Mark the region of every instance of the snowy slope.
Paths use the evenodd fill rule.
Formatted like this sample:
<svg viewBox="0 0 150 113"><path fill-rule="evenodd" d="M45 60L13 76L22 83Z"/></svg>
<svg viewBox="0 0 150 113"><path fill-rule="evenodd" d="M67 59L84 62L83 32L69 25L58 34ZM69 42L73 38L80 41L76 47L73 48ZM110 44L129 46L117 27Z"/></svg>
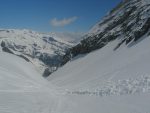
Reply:
<svg viewBox="0 0 150 113"><path fill-rule="evenodd" d="M52 86L47 87L47 81L41 77L35 68L31 63L27 62L20 58L10 54L2 52L0 52L0 113L53 113L57 110L56 108L59 101L59 97L57 97L56 92Z"/></svg>
<svg viewBox="0 0 150 113"><path fill-rule="evenodd" d="M149 106L150 102L149 97L150 99L150 69L149 71L150 63L150 50L147 48L150 48L149 41L150 43L150 37L143 37L138 42L132 43L127 46L125 44L121 46L118 50L114 51L113 48L115 47L119 40L116 40L110 43L103 48L99 50L90 53L86 55L80 55L73 59L65 65L52 74L48 79L52 84L58 86L62 91L66 92L66 96L74 104L70 105L67 104L67 101L65 102L67 107L64 107L62 113L109 113L144 113L142 112L148 113L150 110Z"/></svg>
<svg viewBox="0 0 150 113"><path fill-rule="evenodd" d="M147 37L138 43L129 47L123 46L114 53L112 47L119 41L117 40L108 45L102 49L89 54L84 56L78 56L78 58L74 59L49 77L50 83L41 77L38 73L35 67L29 62L27 62L21 58L14 55L8 54L0 51L0 112L5 113L71 113L100 113L98 112L107 113L138 113L149 112L150 110L149 106L150 102L150 70L149 72L150 59L149 54L150 56L149 45L150 37ZM108 92L112 90L112 93ZM110 63L109 58L111 61Z"/></svg>
<svg viewBox="0 0 150 113"><path fill-rule="evenodd" d="M44 70L49 69L49 73L50 73L56 70L57 66L58 67L62 57L67 49L73 46L73 43L63 39L63 36L62 38L58 36L50 34L43 33L39 33L34 31L23 29L25 30L9 29L1 29L0 32L0 41L2 50L6 52L10 52L15 54L20 55L32 62L37 68L42 75L44 71ZM47 76L46 74L45 76Z"/></svg>

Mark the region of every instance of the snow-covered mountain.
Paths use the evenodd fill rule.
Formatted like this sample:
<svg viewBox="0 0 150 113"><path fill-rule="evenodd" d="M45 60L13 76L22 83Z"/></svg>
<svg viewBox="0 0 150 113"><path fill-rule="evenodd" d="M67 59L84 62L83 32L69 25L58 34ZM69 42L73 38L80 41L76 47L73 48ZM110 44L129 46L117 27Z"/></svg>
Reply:
<svg viewBox="0 0 150 113"><path fill-rule="evenodd" d="M129 43L133 43L135 42L143 36L145 35L149 35L150 34L149 30L150 26L150 1L148 0L123 0L120 4L112 10L99 22L95 25L93 27L84 37L84 39L78 44L67 52L66 56L64 58L64 62L61 64L65 64L70 58L70 56L75 56L79 54L83 54L88 53L94 50L99 49L103 47L113 40L118 39L119 41L113 49L115 50L120 47L121 44L126 43L127 46Z"/></svg>
<svg viewBox="0 0 150 113"><path fill-rule="evenodd" d="M79 42L80 42L80 41L83 37L85 34L84 32L51 32L48 34L54 37L60 37L64 40L71 43L75 43L75 44Z"/></svg>
<svg viewBox="0 0 150 113"><path fill-rule="evenodd" d="M67 37L63 40L59 38L59 34L44 34L26 30L0 30L0 36L2 52L1 50L0 53L0 112L5 113L149 113L150 111L150 66L150 10L150 0L123 0L118 6L111 11L85 35L83 40L75 46L73 47L72 41L65 41L69 39ZM53 72L60 63L65 65L61 67L47 78L47 80L41 77L39 73L38 74L39 69L46 69L45 73L51 73L45 67L51 68ZM36 68L32 65L36 65L40 68Z"/></svg>
<svg viewBox="0 0 150 113"><path fill-rule="evenodd" d="M72 47L74 43L72 42L70 42L65 39L63 39L65 36L65 34L63 35L64 37L58 37L56 32L55 35L50 34L40 33L34 31L23 29L25 30L9 29L6 30L2 29L1 28L0 32L0 36L1 50L7 52L15 54L23 58L28 61L32 62L38 69L41 74L43 74L43 76L47 76L52 72L56 70L60 63L63 55L64 55L66 50L71 47Z"/></svg>
<svg viewBox="0 0 150 113"><path fill-rule="evenodd" d="M48 78L51 84L55 85L64 95L67 99L62 103L65 104L61 106L61 113L150 113L150 68L149 70L150 64L150 11L150 0L123 0L119 5L110 12L98 23L94 26L79 44L69 50L64 57L64 60L62 64L66 64L60 68L50 76Z"/></svg>

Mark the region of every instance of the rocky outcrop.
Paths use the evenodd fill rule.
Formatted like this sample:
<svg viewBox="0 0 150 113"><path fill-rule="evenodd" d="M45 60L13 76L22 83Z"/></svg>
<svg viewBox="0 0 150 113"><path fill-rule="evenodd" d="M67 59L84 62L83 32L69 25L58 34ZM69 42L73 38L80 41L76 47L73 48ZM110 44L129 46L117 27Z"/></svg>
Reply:
<svg viewBox="0 0 150 113"><path fill-rule="evenodd" d="M85 35L83 40L77 45L70 49L63 58L62 66L64 64L72 58L70 57L74 57L80 54L83 54L88 53L97 49L99 49L103 47L109 43L110 42L116 39L120 40L120 41L116 47L112 49L117 50L123 43L128 44L134 42L138 40L144 36L149 34L150 24L150 1L146 0L123 0L121 3L112 10L98 23Z"/></svg>

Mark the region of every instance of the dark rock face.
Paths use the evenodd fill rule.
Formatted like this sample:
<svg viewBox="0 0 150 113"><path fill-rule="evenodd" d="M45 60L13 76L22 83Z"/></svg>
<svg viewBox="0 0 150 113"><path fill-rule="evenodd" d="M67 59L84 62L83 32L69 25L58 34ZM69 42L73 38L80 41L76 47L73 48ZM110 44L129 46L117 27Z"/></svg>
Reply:
<svg viewBox="0 0 150 113"><path fill-rule="evenodd" d="M6 45L4 41L2 41L1 44L2 50L5 52L7 52L11 54L14 54L10 49L6 47Z"/></svg>
<svg viewBox="0 0 150 113"><path fill-rule="evenodd" d="M1 49L5 52L9 53L14 54L11 50L6 47L4 47Z"/></svg>
<svg viewBox="0 0 150 113"><path fill-rule="evenodd" d="M28 62L30 62L30 60L26 57L22 55L16 55L22 58Z"/></svg>
<svg viewBox="0 0 150 113"><path fill-rule="evenodd" d="M115 48L112 48L115 50L119 48L123 43L128 44L132 42L136 41L145 35L148 34L150 27L150 1L146 0L123 0L121 3L112 10L111 10L109 14L104 17L100 22L95 25L87 35L85 35L83 40L77 45L69 50L63 58L62 66L64 64L72 58L70 57L74 57L80 54L83 54L88 53L97 49L99 49L103 47L109 43L110 42L116 39L120 40L120 43L117 44Z"/></svg>
<svg viewBox="0 0 150 113"><path fill-rule="evenodd" d="M134 38L135 36L134 41L136 41L148 32L150 28L150 18L148 18L145 23L140 30L134 32Z"/></svg>
<svg viewBox="0 0 150 113"><path fill-rule="evenodd" d="M5 42L3 41L2 40L1 45L2 48L6 46Z"/></svg>
<svg viewBox="0 0 150 113"><path fill-rule="evenodd" d="M2 50L5 52L18 56L22 58L28 62L30 62L30 60L26 57L22 55L17 55L12 52L6 45L4 41L2 41L1 44Z"/></svg>
<svg viewBox="0 0 150 113"><path fill-rule="evenodd" d="M43 74L43 77L48 77L52 72L48 69L50 68L46 68Z"/></svg>

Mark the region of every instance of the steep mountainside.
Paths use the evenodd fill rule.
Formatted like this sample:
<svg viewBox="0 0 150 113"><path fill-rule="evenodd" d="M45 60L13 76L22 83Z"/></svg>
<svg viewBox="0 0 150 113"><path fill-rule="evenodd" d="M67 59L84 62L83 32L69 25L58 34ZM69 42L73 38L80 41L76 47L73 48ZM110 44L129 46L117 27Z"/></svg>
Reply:
<svg viewBox="0 0 150 113"><path fill-rule="evenodd" d="M8 52L14 54L23 58L27 61L29 61L33 63L38 69L41 74L43 74L43 76L48 76L51 72L55 71L60 64L62 57L65 53L68 48L72 47L73 43L69 42L66 41L61 38L54 35L46 34L44 34L28 30L19 30L10 29L6 30L0 30L0 39L1 47L2 51Z"/></svg>
<svg viewBox="0 0 150 113"><path fill-rule="evenodd" d="M73 57L79 54L83 54L88 53L94 50L99 49L103 47L109 43L109 42L114 40L117 39L119 40L118 44L116 44L116 47L112 48L115 50L120 47L120 45L124 43L128 45L129 43L133 43L140 39L142 36L150 34L149 30L150 26L150 1L148 0L123 0L119 5L112 10L99 22L85 35L83 40L77 45L69 50L65 56L63 61L62 64L65 64L69 59L70 61L70 57Z"/></svg>
<svg viewBox="0 0 150 113"><path fill-rule="evenodd" d="M101 21L94 26L79 44L69 50L67 54L64 56L64 60L62 64L65 64L50 76L47 79L54 85L58 87L63 93L67 100L63 102L61 113L146 113L150 111L150 68L150 29L150 0L124 0L115 8Z"/></svg>

